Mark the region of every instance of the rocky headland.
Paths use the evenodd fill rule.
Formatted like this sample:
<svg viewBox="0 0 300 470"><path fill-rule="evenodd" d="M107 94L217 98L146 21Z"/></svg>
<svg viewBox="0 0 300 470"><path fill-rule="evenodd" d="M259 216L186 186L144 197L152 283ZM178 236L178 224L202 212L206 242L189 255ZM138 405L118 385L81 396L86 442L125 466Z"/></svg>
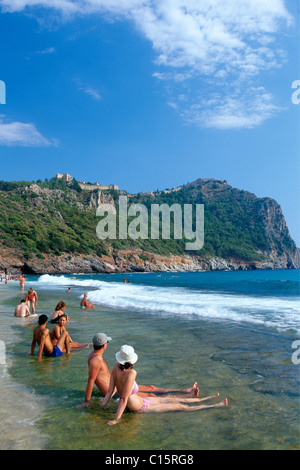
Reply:
<svg viewBox="0 0 300 470"><path fill-rule="evenodd" d="M0 250L0 271L7 271L11 273L44 274L152 272L182 272L224 270L285 269L299 269L300 265L299 251L290 236L279 204L271 198L258 198L251 193L233 188L223 180L204 180L200 179L185 186L159 193L147 193L136 195L128 195L128 199L142 203L181 203L186 197L188 202L203 203L205 207L206 222L205 241L207 249L199 252L185 252L180 246L172 252L169 248L162 253L162 244L149 246L136 243L129 246L112 243L100 243L95 234L96 221L95 210L101 204L116 204L117 197L121 192L96 190L78 192L71 188L51 189L35 183L0 192L1 209L3 216L0 227L1 231ZM79 225L82 218L90 223L88 233ZM232 241L232 234L239 234L236 240Z"/></svg>

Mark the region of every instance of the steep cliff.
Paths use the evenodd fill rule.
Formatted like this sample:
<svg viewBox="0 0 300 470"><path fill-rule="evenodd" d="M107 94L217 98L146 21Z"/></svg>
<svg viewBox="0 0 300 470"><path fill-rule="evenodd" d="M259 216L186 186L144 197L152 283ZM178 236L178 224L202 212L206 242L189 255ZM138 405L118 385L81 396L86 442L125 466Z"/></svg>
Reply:
<svg viewBox="0 0 300 470"><path fill-rule="evenodd" d="M12 184L3 182L0 186L0 270L7 270L11 272L40 273L118 272L135 271L188 271L211 270L264 269L287 269L300 267L299 251L290 236L281 208L275 200L268 198L258 198L252 193L234 188L223 180L199 179L194 182L178 188L161 192L132 195L117 191L81 191L76 186L58 188L51 183L24 183ZM151 204L181 204L203 204L205 213L204 247L200 250L185 252L185 240L137 239L117 240L98 240L96 233L96 227L99 219L96 215L96 209L99 205L108 204L114 205L118 214L118 199L120 195L127 195L129 204L142 204L150 210Z"/></svg>

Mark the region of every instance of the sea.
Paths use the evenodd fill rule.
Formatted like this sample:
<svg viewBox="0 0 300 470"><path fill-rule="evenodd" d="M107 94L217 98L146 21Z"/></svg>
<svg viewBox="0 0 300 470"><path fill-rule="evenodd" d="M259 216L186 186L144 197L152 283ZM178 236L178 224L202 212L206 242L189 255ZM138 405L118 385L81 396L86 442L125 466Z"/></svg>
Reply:
<svg viewBox="0 0 300 470"><path fill-rule="evenodd" d="M180 451L199 450L300 450L300 315L300 270L295 270L167 273L84 274L27 276L25 291L20 290L18 280L0 284L0 417L1 421L0 450L101 450L113 451L156 450ZM138 384L152 384L162 387L187 388L197 381L201 398L220 393L220 399L228 398L229 407L189 412L184 411L142 414L126 412L116 426L108 426L107 421L113 419L118 405L114 398L107 409L101 409L102 398L98 388L94 388L90 407L78 409L77 405L83 402L88 375L87 360L91 348L78 350L58 358L46 358L41 362L37 362L37 349L33 358L30 353L33 330L37 323L37 317L14 318L14 309L29 287L33 287L38 295L37 314L47 314L49 319L58 301L63 300L67 303L66 313L71 318L67 328L73 340L82 343L91 343L95 333L103 332L112 338L104 356L111 370L116 361L114 356L123 344L132 345L138 355L136 366ZM88 310L79 308L84 292L97 308Z"/></svg>

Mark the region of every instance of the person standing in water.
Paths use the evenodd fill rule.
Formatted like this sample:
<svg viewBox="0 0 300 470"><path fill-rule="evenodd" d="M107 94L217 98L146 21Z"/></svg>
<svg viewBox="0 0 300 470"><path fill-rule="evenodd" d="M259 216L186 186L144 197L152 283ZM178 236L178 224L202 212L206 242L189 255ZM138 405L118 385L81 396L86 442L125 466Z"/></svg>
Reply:
<svg viewBox="0 0 300 470"><path fill-rule="evenodd" d="M25 278L23 274L22 273L19 279L20 285L20 289L23 290L25 285Z"/></svg>
<svg viewBox="0 0 300 470"><path fill-rule="evenodd" d="M35 291L30 287L26 295L26 304L30 306L31 304L32 314L35 314L35 308L37 307L38 303L38 297L36 291Z"/></svg>

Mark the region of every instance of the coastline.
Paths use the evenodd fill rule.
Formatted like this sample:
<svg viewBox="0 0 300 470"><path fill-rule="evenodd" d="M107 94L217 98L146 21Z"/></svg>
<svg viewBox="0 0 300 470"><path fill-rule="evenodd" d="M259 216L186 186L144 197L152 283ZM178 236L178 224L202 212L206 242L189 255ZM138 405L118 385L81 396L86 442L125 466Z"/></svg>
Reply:
<svg viewBox="0 0 300 470"><path fill-rule="evenodd" d="M284 272L188 273L181 275L129 274L130 285L124 284L122 274L69 277L59 276L28 276L25 289L32 285L39 294L38 314L45 313L49 316L56 302L61 299L65 300L71 320L68 330L75 341L90 342L96 331L103 331L113 337L105 358L111 369L115 362L115 353L123 343L133 344L139 355L137 370L139 383L183 387L198 381L201 397L217 392L229 399L230 406L225 412L217 410L206 413L172 413L162 416L155 413L144 416L130 413L125 414L122 423L112 430L105 424L115 411L117 404L113 402L109 410L100 410L100 392L95 388L89 410L77 410L76 406L83 401L87 377L87 358L90 350L81 350L68 357L46 359L40 364L28 355L34 322L13 317L12 307L24 293L20 291L18 281L12 281L0 286L1 304L1 325L8 324L9 328L1 328L6 332L8 341L8 369L10 383L3 392L4 397L10 384L12 392L4 402L5 432L0 439L2 448L29 449L151 450L208 449L299 449L298 428L299 412L297 386L297 369L291 362L291 344L299 335L286 324L292 305L290 299L291 280L299 277L292 270ZM86 290L97 308L88 312L80 310L80 298ZM258 313L270 310L270 317L259 318ZM178 331L183 346L178 349ZM273 279L275 290L268 290ZM71 293L66 293L68 286L72 286ZM279 311L284 316L278 321ZM113 300L114 304L108 305L108 300Z"/></svg>
<svg viewBox="0 0 300 470"><path fill-rule="evenodd" d="M0 312L1 316L0 329L0 340L5 343L5 348L4 361L0 365L0 376L1 380L0 393L0 401L1 405L0 410L1 431L0 438L0 450L40 450L44 447L47 437L40 430L37 425L37 421L39 417L44 411L44 406L42 398L37 395L33 387L20 383L11 376L10 372L15 366L15 355L14 351L15 345L23 341L22 335L18 331L19 327L28 327L33 320L14 317L11 304L15 298L19 296L20 291L17 290L16 286L8 285L0 285Z"/></svg>
<svg viewBox="0 0 300 470"><path fill-rule="evenodd" d="M63 254L58 256L50 255L43 255L43 258L35 256L28 260L20 253L6 249L0 256L0 272L5 270L12 274L20 274L21 272L28 275L57 274L67 274L80 273L89 274L104 273L113 274L111 273L142 272L177 272L235 271L269 270L292 269L300 269L300 262L299 249L294 259L285 253L279 257L275 256L262 261L249 261L232 259L214 258L206 259L196 255L177 256L170 254L169 256L161 255L149 252L145 252L138 248L120 250L108 256Z"/></svg>

